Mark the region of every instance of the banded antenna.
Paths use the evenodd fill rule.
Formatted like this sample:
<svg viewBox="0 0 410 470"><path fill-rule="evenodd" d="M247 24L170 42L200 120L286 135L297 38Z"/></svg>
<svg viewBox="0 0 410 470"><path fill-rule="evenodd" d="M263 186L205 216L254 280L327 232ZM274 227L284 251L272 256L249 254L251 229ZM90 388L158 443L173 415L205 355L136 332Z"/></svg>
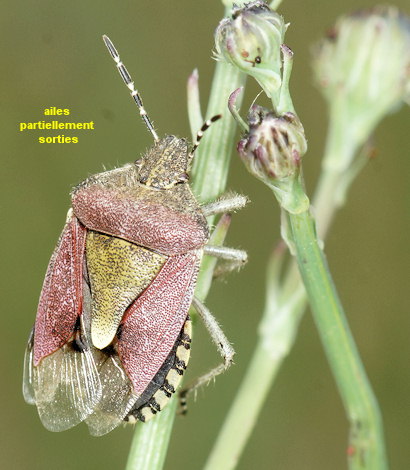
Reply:
<svg viewBox="0 0 410 470"><path fill-rule="evenodd" d="M150 131L155 141L159 141L159 138L147 113L144 108L141 96L134 86L134 82L131 77L128 71L122 62L121 63L120 57L115 47L110 39L105 35L103 35L103 39L106 46L109 52L116 63L117 68L124 82L130 91L131 95L139 109L139 113L149 131Z"/></svg>
<svg viewBox="0 0 410 470"><path fill-rule="evenodd" d="M191 150L190 154L193 155L195 151L198 147L205 131L215 122L222 118L222 114L219 114L214 116L205 122L197 133L195 141Z"/></svg>

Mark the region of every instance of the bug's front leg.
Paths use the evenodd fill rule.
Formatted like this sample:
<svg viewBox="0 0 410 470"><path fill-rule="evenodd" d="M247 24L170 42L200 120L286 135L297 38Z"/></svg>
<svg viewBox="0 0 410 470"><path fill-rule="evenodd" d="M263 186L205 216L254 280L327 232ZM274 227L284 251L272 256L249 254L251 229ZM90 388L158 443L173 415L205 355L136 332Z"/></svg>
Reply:
<svg viewBox="0 0 410 470"><path fill-rule="evenodd" d="M232 346L220 327L212 314L206 306L198 299L194 296L192 303L192 305L200 316L204 323L211 337L223 359L223 363L212 369L210 371L194 380L190 385L185 388L179 393L181 410L182 414L186 412L186 400L188 395L195 390L204 385L227 369L232 365L235 352Z"/></svg>
<svg viewBox="0 0 410 470"><path fill-rule="evenodd" d="M201 206L202 211L206 217L212 215L225 213L234 212L241 209L249 202L248 197L234 193L229 193L222 196L218 199L210 203L205 204Z"/></svg>
<svg viewBox="0 0 410 470"><path fill-rule="evenodd" d="M214 277L217 277L228 272L238 269L244 265L247 261L247 254L245 251L222 246L216 246L207 244L204 248L204 253L225 261L224 263L216 268L214 272ZM211 203L206 204L202 206L202 210L205 216L208 216L216 214L233 212L242 208L249 202L248 198L245 196L232 193L228 193L217 200Z"/></svg>

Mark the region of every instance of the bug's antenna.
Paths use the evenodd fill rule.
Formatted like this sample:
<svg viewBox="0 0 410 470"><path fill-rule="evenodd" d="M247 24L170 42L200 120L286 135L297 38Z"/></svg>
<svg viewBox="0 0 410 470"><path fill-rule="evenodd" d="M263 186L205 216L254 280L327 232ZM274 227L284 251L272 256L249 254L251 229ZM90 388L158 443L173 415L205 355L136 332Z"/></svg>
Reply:
<svg viewBox="0 0 410 470"><path fill-rule="evenodd" d="M131 95L139 109L139 113L148 129L151 133L155 141L158 141L159 139L151 121L148 116L143 106L142 98L139 93L134 87L134 83L128 71L122 62L121 63L120 57L115 47L110 39L105 35L103 35L103 39L106 46L115 62L119 72L124 82L130 91Z"/></svg>
<svg viewBox="0 0 410 470"><path fill-rule="evenodd" d="M220 114L214 116L210 119L206 121L205 122L200 129L197 134L196 139L191 150L190 154L193 155L195 151L198 147L201 140L205 131L215 122L219 120L223 116Z"/></svg>

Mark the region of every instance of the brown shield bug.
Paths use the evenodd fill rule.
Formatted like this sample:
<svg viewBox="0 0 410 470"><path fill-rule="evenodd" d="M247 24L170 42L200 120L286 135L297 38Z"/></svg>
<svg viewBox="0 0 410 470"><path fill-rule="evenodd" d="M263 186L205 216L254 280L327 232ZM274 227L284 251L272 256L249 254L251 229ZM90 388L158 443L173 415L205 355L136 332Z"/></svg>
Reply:
<svg viewBox="0 0 410 470"><path fill-rule="evenodd" d="M210 312L193 294L201 259L204 253L237 263L246 262L246 253L240 250L207 245L209 232L206 216L231 211L246 205L246 197L234 195L200 207L189 186L189 171L194 152L203 133L218 116L203 124L191 151L185 139L169 136L159 139L143 107L142 100L109 37L103 36L104 41L147 126L156 142L137 162L89 177L72 190L72 208L68 213L66 223L48 267L40 298L36 320L26 351L23 391L26 402L36 405L42 422L50 431L63 431L85 420L92 435L104 435L124 421L146 421L163 408L180 383L190 355L191 325L188 313L191 304L203 319L224 360L222 364L196 380L188 391L196 388L224 370L231 364L234 351Z"/></svg>

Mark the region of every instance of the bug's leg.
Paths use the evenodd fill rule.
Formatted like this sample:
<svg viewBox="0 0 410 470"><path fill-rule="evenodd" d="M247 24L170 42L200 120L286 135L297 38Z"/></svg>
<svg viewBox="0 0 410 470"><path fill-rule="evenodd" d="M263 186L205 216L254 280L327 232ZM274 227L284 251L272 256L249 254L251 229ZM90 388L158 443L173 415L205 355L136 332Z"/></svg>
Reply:
<svg viewBox="0 0 410 470"><path fill-rule="evenodd" d="M247 253L243 250L241 250L223 246L206 245L204 248L204 254L212 256L225 261L225 262L219 265L215 268L213 277L215 278L232 271L240 268L246 263L248 258Z"/></svg>
<svg viewBox="0 0 410 470"><path fill-rule="evenodd" d="M247 255L245 251L212 244L212 236L211 238L211 244L206 245L204 248L204 253L211 256L224 260L225 262L217 266L214 272L214 278L237 269L244 265L247 261ZM229 213L242 208L249 202L246 196L230 193L223 196L214 202L203 205L202 210L205 216L222 213L227 217ZM218 231L218 223L214 232ZM219 222L222 222L224 215L223 215Z"/></svg>
<svg viewBox="0 0 410 470"><path fill-rule="evenodd" d="M205 204L201 206L203 212L205 216L224 213L233 212L242 208L249 202L248 198L245 196L233 193L229 193L224 195L215 201Z"/></svg>
<svg viewBox="0 0 410 470"><path fill-rule="evenodd" d="M189 394L203 385L208 383L212 379L226 370L232 365L235 352L229 341L226 337L221 328L212 314L204 304L194 296L192 303L192 305L201 317L211 337L223 359L223 363L212 369L207 373L201 376L196 379L179 393L180 398L181 412L186 413L186 399Z"/></svg>
<svg viewBox="0 0 410 470"><path fill-rule="evenodd" d="M242 264L247 262L247 255L246 251L238 249L222 246L208 245L204 245L204 254L216 257L224 260L237 262Z"/></svg>

